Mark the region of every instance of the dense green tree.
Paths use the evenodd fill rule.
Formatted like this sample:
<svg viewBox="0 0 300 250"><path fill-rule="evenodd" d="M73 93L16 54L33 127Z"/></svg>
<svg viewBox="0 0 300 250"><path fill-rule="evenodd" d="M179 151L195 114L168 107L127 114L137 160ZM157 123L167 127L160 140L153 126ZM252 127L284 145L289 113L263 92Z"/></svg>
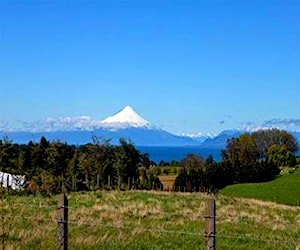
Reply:
<svg viewBox="0 0 300 250"><path fill-rule="evenodd" d="M203 157L196 154L189 154L183 159L182 159L180 163L179 163L182 168L179 172L179 173L175 181L175 186L178 190L182 191L183 189L187 191L199 190L201 185L202 186L206 184L204 184L205 162L206 162L204 158Z"/></svg>
<svg viewBox="0 0 300 250"><path fill-rule="evenodd" d="M266 158L266 154L271 146L274 145L286 146L287 150L293 153L295 153L298 149L299 151L299 146L295 137L294 138L291 134L284 130L274 129L270 129L266 130L259 130L255 132L252 133L251 136L253 139L254 144L257 148L259 151L260 155L260 159L264 159Z"/></svg>
<svg viewBox="0 0 300 250"><path fill-rule="evenodd" d="M93 170L94 166L93 149L92 150L93 145L91 144L87 144L79 147L78 152L78 159L79 163L78 163L80 170L84 177L84 179L80 181L85 185L85 186L88 191L91 187L90 181L92 180Z"/></svg>
<svg viewBox="0 0 300 250"><path fill-rule="evenodd" d="M143 153L145 154L141 154L140 157L141 162L141 166L145 167L146 169L150 169L149 168L151 164L151 162L149 158L149 154L147 153Z"/></svg>
<svg viewBox="0 0 300 250"><path fill-rule="evenodd" d="M128 178L135 180L138 180L138 166L139 168L141 162L140 158L140 154L139 152L134 146L131 142L126 141L126 140L121 138L119 142L120 144L119 146L115 148L115 167L117 175L117 177L122 179L121 180L122 182L127 183Z"/></svg>
<svg viewBox="0 0 300 250"><path fill-rule="evenodd" d="M26 181L25 187L27 191L34 193L50 194L62 191L69 191L92 190L105 187L109 179L111 188L117 187L119 182L124 183L134 183L136 187L148 189L160 187L159 174L172 171L172 167L152 167L156 163L149 161L149 154L141 154L129 140L121 139L119 145L115 146L110 145L108 141L93 136L92 143L79 146L71 146L58 141L50 142L43 136L38 143L30 142L26 145L15 144L5 138L0 141L0 171L21 175L25 175ZM222 162L214 162L212 155L205 159L195 154L188 154L179 164L171 160L171 166L180 165L175 173L179 173L174 184L178 189L189 191L198 190L205 191L221 188L229 184L240 182L260 182L274 179L279 173L279 167L284 166L294 167L296 163L295 152L298 148L296 139L285 131L273 129L257 131L251 134L244 134L238 137L228 140L226 147L222 152ZM169 166L169 162L160 161L160 166Z"/></svg>
<svg viewBox="0 0 300 250"><path fill-rule="evenodd" d="M288 150L287 146L283 145L282 146L278 144L273 144L275 145L270 146L266 154L267 161L270 163L272 163L278 167L284 166L293 167L296 165L296 160L295 156L292 152Z"/></svg>
<svg viewBox="0 0 300 250"><path fill-rule="evenodd" d="M184 191L189 191L186 189L191 187L190 182L189 174L186 168L182 168L179 172L179 173L176 179L175 180L175 190L183 192Z"/></svg>
<svg viewBox="0 0 300 250"><path fill-rule="evenodd" d="M188 154L185 158L181 160L180 165L185 168L190 169L196 169L200 168L205 165L205 159L203 157L196 154Z"/></svg>
<svg viewBox="0 0 300 250"><path fill-rule="evenodd" d="M11 142L7 140L0 140L0 171L5 172L8 170L9 166L11 166L12 154L12 150L13 146ZM1 179L0 182L2 181Z"/></svg>
<svg viewBox="0 0 300 250"><path fill-rule="evenodd" d="M279 172L279 166L295 166L295 156L294 154L298 147L296 139L291 135L285 131L276 129L271 129L269 130L260 130L251 134L243 134L237 138L233 138L228 141L225 149L222 153L222 160L231 166L234 173L236 182L253 182L269 180L274 178Z"/></svg>

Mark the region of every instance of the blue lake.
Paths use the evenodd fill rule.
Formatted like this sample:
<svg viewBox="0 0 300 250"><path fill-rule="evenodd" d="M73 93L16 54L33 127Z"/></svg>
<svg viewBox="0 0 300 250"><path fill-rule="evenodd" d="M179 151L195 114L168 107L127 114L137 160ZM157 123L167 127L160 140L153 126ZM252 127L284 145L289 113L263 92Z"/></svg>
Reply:
<svg viewBox="0 0 300 250"><path fill-rule="evenodd" d="M195 146L175 147L177 146L172 147L154 146L136 146L137 149L142 153L148 153L151 160L155 161L153 162L159 163L161 160L165 161L169 161L174 160L179 161L186 157L189 154L196 154L200 155L205 158L206 158L210 155L212 155L214 160L216 161L220 161L221 159L221 149L209 148L204 148Z"/></svg>

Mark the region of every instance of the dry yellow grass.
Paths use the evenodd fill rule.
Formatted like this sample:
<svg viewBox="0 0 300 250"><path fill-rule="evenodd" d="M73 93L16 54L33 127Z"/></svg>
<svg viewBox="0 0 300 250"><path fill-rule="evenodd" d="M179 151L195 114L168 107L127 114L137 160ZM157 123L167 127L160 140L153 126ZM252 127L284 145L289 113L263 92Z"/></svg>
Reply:
<svg viewBox="0 0 300 250"><path fill-rule="evenodd" d="M205 200L208 196L203 194L191 193L182 193L151 191L132 191L128 192L110 191L68 195L69 201L69 230L70 250L79 247L83 249L95 249L99 248L112 249L134 249L140 245L146 249L161 248L173 248L183 243L188 248L196 244L203 245L203 237L198 235L204 233L204 220ZM261 238L266 241L253 241L249 240L239 241L233 238L218 238L218 245L222 250L229 246L238 247L245 249L276 249L277 245L283 248L294 249L300 241L300 208L277 204L270 202L265 202L246 199L230 198L220 195L216 198L217 214L217 234L231 236L238 235L242 237L250 235L255 238ZM12 239L6 243L5 249L55 249L57 228L57 212L56 207L46 210L36 202L36 207L20 206L15 212L22 215L29 216L29 219L15 219L9 232ZM20 204L33 204L30 197L21 198ZM168 233L164 231L183 231L191 233L191 235ZM40 198L44 206L48 205L44 198ZM16 205L20 201L16 199L12 204ZM12 208L5 204L6 210ZM56 202L56 198L49 203ZM289 244L289 239L293 240ZM282 242L278 242L281 238Z"/></svg>
<svg viewBox="0 0 300 250"><path fill-rule="evenodd" d="M242 201L244 203L249 205L250 206L255 205L253 206L258 206L263 207L269 209L274 209L272 208L279 209L289 211L300 211L300 207L292 206L281 204L280 204L273 202L259 200L253 199L239 198L238 200Z"/></svg>
<svg viewBox="0 0 300 250"><path fill-rule="evenodd" d="M228 223L240 223L241 220L248 220L251 224L251 222L274 231L282 230L280 231L288 230L292 226L296 226L300 229L300 208L286 205L279 204L271 202L261 201L251 199L237 198L233 198L236 202L235 205L231 204L224 205L220 206L217 205L217 224ZM298 217L297 215L294 222L289 215L289 211L299 213ZM282 215L282 211L285 211L286 215L284 216Z"/></svg>

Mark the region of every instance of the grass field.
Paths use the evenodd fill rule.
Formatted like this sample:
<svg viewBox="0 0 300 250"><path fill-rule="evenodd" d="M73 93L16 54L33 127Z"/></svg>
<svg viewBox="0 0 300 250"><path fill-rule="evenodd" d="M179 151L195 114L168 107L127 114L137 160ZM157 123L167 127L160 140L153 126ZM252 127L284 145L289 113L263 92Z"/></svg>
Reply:
<svg viewBox="0 0 300 250"><path fill-rule="evenodd" d="M283 204L300 206L300 167L292 173L288 172L282 176L272 181L263 183L243 184L237 184L228 186L221 190L220 193L228 196L235 197L241 197L259 199L268 201L272 201Z"/></svg>
<svg viewBox="0 0 300 250"><path fill-rule="evenodd" d="M187 193L132 191L123 192L117 191L100 191L85 193L72 193L68 195L69 203L69 249L204 249L204 206L207 196L197 193ZM217 249L295 249L298 244L300 248L300 207L282 205L274 203L241 198L233 198L220 195L215 197L217 209L216 228L216 239ZM57 197L45 198L38 196L24 196L20 197L11 195L3 198L0 205L0 232L5 249L56 249L57 223Z"/></svg>

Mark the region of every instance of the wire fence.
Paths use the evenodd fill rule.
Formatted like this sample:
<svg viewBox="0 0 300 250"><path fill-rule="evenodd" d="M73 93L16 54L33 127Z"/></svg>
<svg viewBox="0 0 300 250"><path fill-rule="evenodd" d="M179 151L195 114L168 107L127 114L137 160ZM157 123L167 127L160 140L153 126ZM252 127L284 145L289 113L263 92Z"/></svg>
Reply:
<svg viewBox="0 0 300 250"><path fill-rule="evenodd" d="M120 223L117 217L114 221L112 215L107 218L102 218L101 213L109 214L110 208L105 208L99 209L95 212L93 206L89 207L81 205L71 205L59 203L55 205L42 203L34 204L22 204L1 200L1 211L0 215L1 225L1 241L2 249L10 248L12 246L22 245L22 235L17 240L15 235L17 224L22 224L23 226L36 227L41 230L45 229L48 235L51 248L67 249L68 241L72 241L79 237L81 233L88 238L96 235L100 233L101 241L94 243L100 246L109 234L118 236L128 234L129 236L124 238L135 237L139 237L147 232L167 239L171 234L173 238L180 236L195 239L202 244L200 248L204 247L208 237L218 242L210 248L214 250L219 241L225 240L230 242L239 241L247 242L251 245L254 242L258 246L262 244L274 245L274 249L279 248L294 249L299 246L300 232L292 237L281 238L270 233L267 238L265 235L258 236L252 232L248 232L244 227L240 232L226 233L222 230L223 222L231 216L213 214L200 211L195 217L195 211L189 212L166 212L162 211L150 212L144 215L138 211L126 211L127 221ZM184 223L196 218L193 228L183 225L178 226L167 222L176 221L180 216ZM209 232L206 224L207 220L214 222L217 229ZM300 221L286 220L287 226L293 226ZM124 216L125 212L119 211L117 207L114 212L116 216ZM247 218L247 216L236 214L235 217L242 218ZM273 220L268 222L275 225L279 220ZM44 248L37 241L38 248ZM60 225L66 226L60 230ZM156 218L153 223L152 218ZM50 224L50 228L46 229Z"/></svg>
<svg viewBox="0 0 300 250"><path fill-rule="evenodd" d="M98 223L88 223L80 221L68 221L67 223L72 225L81 226L92 227L107 228L118 229L116 230L125 229L132 229L138 227L142 230L145 231L158 232L163 233L176 234L185 235L200 236L204 236L207 234L198 232L192 232L176 230L172 230L160 229L148 227L140 227L140 224L133 224L130 226L117 226ZM215 234L214 237L218 238L241 239L256 241L271 242L275 244L288 244L292 242L296 247L297 242L292 239L288 241L282 241L282 239L262 238L253 237L253 236L249 234L239 235L235 235ZM12 217L18 219L26 219L34 221L44 221L53 223L57 223L60 222L56 219L53 219L45 217L30 216L20 215L12 215L14 216L9 216L7 217Z"/></svg>

